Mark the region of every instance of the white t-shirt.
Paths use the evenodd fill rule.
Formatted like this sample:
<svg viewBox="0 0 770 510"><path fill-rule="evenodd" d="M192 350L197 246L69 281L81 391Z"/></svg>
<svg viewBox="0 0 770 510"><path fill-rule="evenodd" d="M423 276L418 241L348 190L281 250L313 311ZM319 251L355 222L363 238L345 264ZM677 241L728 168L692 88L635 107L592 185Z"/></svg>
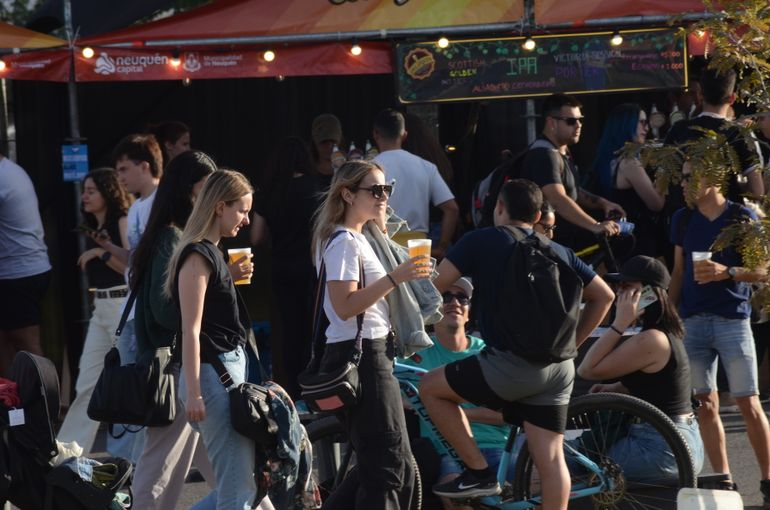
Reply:
<svg viewBox="0 0 770 510"><path fill-rule="evenodd" d="M386 272L367 240L362 234L339 227L337 230L347 230L347 234L338 235L327 248L323 255L326 268L326 281L359 281L359 256L363 261L365 280L366 284L370 284L385 276ZM352 317L345 321L340 318L334 311L326 285L324 297L324 310L329 320L330 324L326 331L327 343L333 343L355 339L357 332L357 317ZM365 311L362 332L363 338L376 339L386 337L390 330L389 309L386 299L382 298ZM316 267L320 267L320 259L316 257Z"/></svg>
<svg viewBox="0 0 770 510"><path fill-rule="evenodd" d="M140 198L131 205L127 214L127 235L129 246L129 264L125 270L125 277L127 284L129 283L130 261L131 255L138 245L147 224L157 190L156 188L151 194L144 198ZM134 320L135 303L127 317L127 321ZM123 306L125 307L126 301Z"/></svg>
<svg viewBox="0 0 770 510"><path fill-rule="evenodd" d="M398 216L407 221L411 230L427 233L429 229L429 204L438 205L454 198L453 194L439 173L436 165L404 150L400 149L381 152L373 159L383 167L387 184L395 179L395 185L393 193L388 202Z"/></svg>

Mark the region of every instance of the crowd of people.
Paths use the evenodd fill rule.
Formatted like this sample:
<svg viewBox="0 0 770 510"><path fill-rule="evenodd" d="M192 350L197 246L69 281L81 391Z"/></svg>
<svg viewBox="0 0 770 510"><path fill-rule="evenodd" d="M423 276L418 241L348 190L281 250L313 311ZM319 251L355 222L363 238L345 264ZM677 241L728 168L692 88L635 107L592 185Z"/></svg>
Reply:
<svg viewBox="0 0 770 510"><path fill-rule="evenodd" d="M705 134L702 127L723 133L740 158L740 169L723 189L706 175L698 155L681 161L681 182L662 195L638 157L619 152L627 142L645 142L649 118L638 104L621 104L611 111L595 153L595 190L583 187L568 148L580 140L583 116L576 98L556 93L542 102L542 133L524 154L506 167L508 173L491 198L489 225L457 236L460 208L449 186L453 172L438 142L417 118L388 108L373 118L372 137L378 150L339 158L344 141L341 121L331 114L318 115L311 127L311 145L298 136L279 141L256 186L238 171L221 168L206 154L190 149L190 129L175 121L121 139L112 153L113 168L95 168L83 178L81 204L86 249L76 260L93 290L93 309L80 361L75 395L56 438L91 451L99 426L85 413L121 315L128 319L117 344L123 364L144 358L161 346L176 349L177 415L173 425L136 430L112 424L108 450L137 464L132 487L137 508L174 509L190 466L196 465L213 491L193 508L249 508L256 494L254 442L232 429L227 393L210 361L218 357L236 384L248 380L249 356L245 347L251 326L235 282L251 279L255 266L249 257L227 260L220 243L246 229L251 246L270 244L272 255L270 295L277 334L271 345L273 377L295 399L302 397L297 378L310 360L315 285L322 285L327 325L320 372L330 372L349 359L357 336L362 337L359 402L340 413L358 458L358 467L324 503L324 508L409 509L415 477L403 403L392 370L400 339L394 335L394 313L421 315L394 303L394 289L431 279L444 317L432 327L434 345L406 362L429 370L420 384L420 396L443 437L454 447L465 467L445 457L433 492L445 500L499 494L496 473L509 422L522 425L541 480L544 509L566 509L571 482L563 448L567 409L576 375L596 382L590 392L624 392L648 401L671 418L689 445L698 472L707 457L715 472L727 474L721 488L733 489L719 408L719 390L726 389L736 400L758 463L765 506L770 508L770 430L759 400L757 359L751 322L750 285L766 278L765 268L749 268L734 248L711 252L716 236L730 223L756 220L762 208L752 204L765 195L761 145L748 142L726 118L735 97L735 73L703 71L701 114L673 125L664 143L679 144ZM544 363L512 348L498 322L502 276L521 235L537 237L581 282L583 307L572 334L577 348L604 322L608 326L585 351L577 368L572 358ZM39 340L40 304L51 274L33 188L25 171L4 157L0 161L0 297L3 301L0 348L42 353ZM657 480L672 475L672 455L649 432L639 428L613 446L613 457L634 480ZM576 256L574 250L600 237L621 234L621 217L635 224L634 248L623 254L620 273L603 275ZM431 237L436 267L423 255L394 264L379 257L371 231L389 235L396 244ZM766 139L767 118L759 124L758 140ZM727 387L718 386L717 370L726 375ZM133 308L123 310L131 293L137 295ZM472 298L477 333L470 332ZM315 283L322 262L326 281ZM3 352L0 375L12 354ZM266 498L260 508L273 508Z"/></svg>

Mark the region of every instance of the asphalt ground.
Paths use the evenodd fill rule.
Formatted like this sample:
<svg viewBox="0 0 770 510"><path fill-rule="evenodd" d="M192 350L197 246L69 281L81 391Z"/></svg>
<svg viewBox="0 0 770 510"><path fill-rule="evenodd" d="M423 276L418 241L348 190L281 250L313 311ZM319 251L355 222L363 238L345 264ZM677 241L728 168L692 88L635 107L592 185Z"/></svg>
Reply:
<svg viewBox="0 0 770 510"><path fill-rule="evenodd" d="M745 425L739 413L727 411L722 413L722 417L726 433L728 454L734 480L737 484L746 509L762 509L762 496L759 490L759 483L760 477L757 463L747 437ZM182 495L175 510L185 510L207 495L210 489L193 468L186 484ZM106 442L106 429L101 428L99 432L95 446L94 457L106 456L105 448ZM766 413L770 410L770 402L765 401L763 405ZM712 471L707 461L704 467L704 473Z"/></svg>

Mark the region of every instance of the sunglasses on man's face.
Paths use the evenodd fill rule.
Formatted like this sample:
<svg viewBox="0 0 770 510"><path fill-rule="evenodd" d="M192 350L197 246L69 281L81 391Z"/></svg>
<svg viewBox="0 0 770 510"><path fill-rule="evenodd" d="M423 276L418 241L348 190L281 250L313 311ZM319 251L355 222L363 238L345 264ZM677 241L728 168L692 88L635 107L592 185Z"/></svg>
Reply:
<svg viewBox="0 0 770 510"><path fill-rule="evenodd" d="M386 184L386 185L379 184L375 184L370 187L359 187L354 191L362 190L369 191L375 199L381 199L384 197L388 198L392 195L393 189L393 185Z"/></svg>
<svg viewBox="0 0 770 510"><path fill-rule="evenodd" d="M579 122L582 126L584 118L585 117L563 117L559 116L557 117L553 117L553 118L564 122L569 126L575 126Z"/></svg>
<svg viewBox="0 0 770 510"><path fill-rule="evenodd" d="M467 306L470 302L470 298L465 294L459 293L446 292L442 294L443 302L445 304L451 303L453 299L457 299L458 303L462 306Z"/></svg>

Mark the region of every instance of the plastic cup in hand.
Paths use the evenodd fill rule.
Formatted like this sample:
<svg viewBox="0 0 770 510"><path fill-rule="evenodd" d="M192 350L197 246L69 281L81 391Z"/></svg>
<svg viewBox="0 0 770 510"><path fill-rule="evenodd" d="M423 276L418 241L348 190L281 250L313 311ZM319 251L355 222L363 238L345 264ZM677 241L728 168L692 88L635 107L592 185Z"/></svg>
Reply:
<svg viewBox="0 0 770 510"><path fill-rule="evenodd" d="M237 261L241 263L249 263L251 256L251 248L237 248L233 249L228 249L228 255L231 264ZM233 283L236 285L245 285L251 283L251 278L245 278L243 279L237 280Z"/></svg>
<svg viewBox="0 0 770 510"><path fill-rule="evenodd" d="M419 257L425 257L424 263L430 264L431 243L431 239L411 239L407 241L407 245L410 258ZM430 267L423 269L423 272L430 272Z"/></svg>
<svg viewBox="0 0 770 510"><path fill-rule="evenodd" d="M712 252L708 251L696 251L692 252L692 260L694 264L699 262L702 261L710 260L712 256Z"/></svg>

